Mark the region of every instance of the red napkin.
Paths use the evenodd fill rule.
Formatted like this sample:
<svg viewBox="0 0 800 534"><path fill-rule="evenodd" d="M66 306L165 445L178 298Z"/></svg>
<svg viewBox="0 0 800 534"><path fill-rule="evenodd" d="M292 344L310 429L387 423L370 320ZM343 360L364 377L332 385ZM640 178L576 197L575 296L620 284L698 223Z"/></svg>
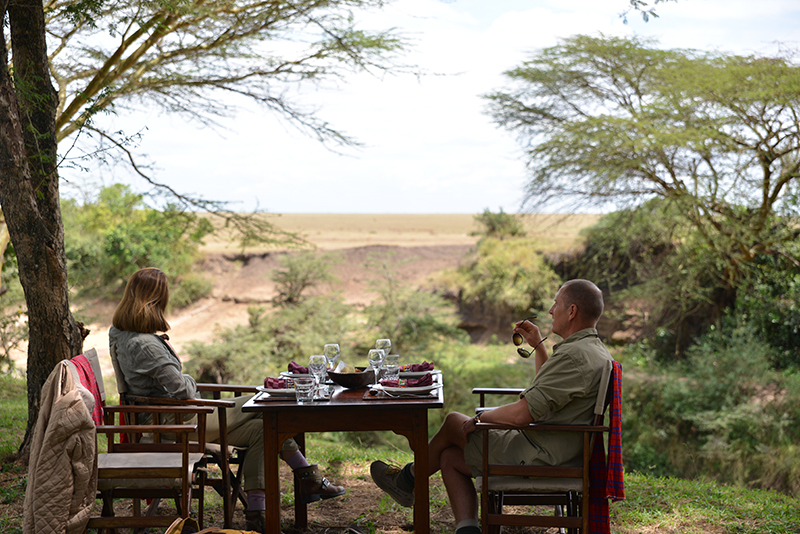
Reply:
<svg viewBox="0 0 800 534"><path fill-rule="evenodd" d="M433 385L433 379L431 373L426 374L418 379L407 379L404 386L399 387L423 387ZM380 380L381 385L389 387L398 387L399 381L391 380Z"/></svg>
<svg viewBox="0 0 800 534"><path fill-rule="evenodd" d="M412 372L434 371L434 364L426 361L420 364L409 364L401 366L401 371Z"/></svg>
<svg viewBox="0 0 800 534"><path fill-rule="evenodd" d="M288 364L288 372L295 374L309 374L309 369L296 363L293 361Z"/></svg>
<svg viewBox="0 0 800 534"><path fill-rule="evenodd" d="M286 379L280 378L265 377L264 384L265 388L272 389L284 389L289 387L290 381Z"/></svg>

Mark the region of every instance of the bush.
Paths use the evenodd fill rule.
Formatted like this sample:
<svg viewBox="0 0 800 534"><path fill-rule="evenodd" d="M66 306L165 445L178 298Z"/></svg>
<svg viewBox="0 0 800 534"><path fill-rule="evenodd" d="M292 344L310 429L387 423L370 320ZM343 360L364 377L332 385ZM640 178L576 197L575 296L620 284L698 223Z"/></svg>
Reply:
<svg viewBox="0 0 800 534"><path fill-rule="evenodd" d="M516 320L548 309L550 301L556 293L560 284L559 278L545 262L543 256L535 251L535 241L527 238L508 239L484 238L479 242L475 256L456 270L444 272L438 281L448 291L458 296L459 308L463 315L479 316L492 321L495 328L506 328Z"/></svg>
<svg viewBox="0 0 800 534"><path fill-rule="evenodd" d="M62 212L65 230L65 244L70 284L85 294L115 294L121 290L129 277L138 269L146 267L159 267L174 280L172 291L176 290L185 274L190 272L203 237L212 231L211 223L195 214L182 211L171 205L160 211L146 207L143 195L133 193L127 186L117 184L100 190L96 200L89 200L80 205L70 199L62 200ZM196 281L192 281L195 286L184 293L197 293Z"/></svg>
<svg viewBox="0 0 800 534"><path fill-rule="evenodd" d="M342 260L334 253L318 253L310 251L305 251L299 253L283 255L279 261L281 268L273 272L272 279L275 283L278 294L273 300L273 304L280 306L290 306L300 303L308 290L323 284L332 282L337 279L329 272L333 264Z"/></svg>
<svg viewBox="0 0 800 534"><path fill-rule="evenodd" d="M657 356L665 361L683 357L687 348L711 325L715 324L735 302L735 288L731 287L727 268L698 232L687 224L677 212L678 207L658 198L634 210L624 210L604 216L598 223L583 232L587 246L575 256L559 258L553 269L565 279L585 278L593 281L605 292L607 313L610 317L621 316L626 328L639 330L639 340L657 335Z"/></svg>
<svg viewBox="0 0 800 534"><path fill-rule="evenodd" d="M468 341L466 333L458 328L455 306L437 294L411 287L398 279L390 255L388 259L372 257L368 260L369 271L378 273L378 277L370 281L371 288L379 295L364 310L368 325L365 344L361 347L365 354L372 345L375 338L389 337L393 342L393 352L422 352L437 342L441 341L454 346Z"/></svg>
<svg viewBox="0 0 800 534"><path fill-rule="evenodd" d="M527 234L524 229L522 221L518 215L504 213L502 208L496 213L491 212L487 207L482 214L475 215L474 219L482 228L478 231L471 234L494 238L503 239L510 237L523 237Z"/></svg>
<svg viewBox="0 0 800 534"><path fill-rule="evenodd" d="M689 478L708 477L724 482L790 491L800 490L797 478L782 475L788 471L796 474L800 469L796 444L800 436L796 422L800 419L800 381L796 375L776 373L770 367L771 347L752 335L752 330L746 323L728 320L719 328L712 329L689 348L685 362L665 366L655 363L653 358L639 354L634 360L642 363L648 375L642 378L640 373L627 373L623 402L625 418L623 439L626 469L662 476L678 475ZM639 346L626 352L625 359L631 358L634 351L648 350Z"/></svg>
<svg viewBox="0 0 800 534"><path fill-rule="evenodd" d="M800 369L800 293L800 270L783 255L761 255L756 258L752 276L738 292L735 313L752 325L754 333L775 349L772 353L771 362L774 367L781 369L793 367ZM788 250L793 256L800 257L800 244L794 243Z"/></svg>

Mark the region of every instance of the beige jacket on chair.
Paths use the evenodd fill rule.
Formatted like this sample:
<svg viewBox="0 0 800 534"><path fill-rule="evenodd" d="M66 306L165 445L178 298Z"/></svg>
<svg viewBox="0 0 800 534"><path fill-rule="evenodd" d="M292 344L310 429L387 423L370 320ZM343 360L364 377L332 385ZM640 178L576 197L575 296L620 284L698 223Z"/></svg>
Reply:
<svg viewBox="0 0 800 534"><path fill-rule="evenodd" d="M78 534L84 531L95 502L97 483L97 455L94 423L92 419L92 410L95 400L91 393L80 383L75 365L67 360L62 360L51 373L42 389L41 406L34 432L30 453L27 488L24 504L23 534Z"/></svg>

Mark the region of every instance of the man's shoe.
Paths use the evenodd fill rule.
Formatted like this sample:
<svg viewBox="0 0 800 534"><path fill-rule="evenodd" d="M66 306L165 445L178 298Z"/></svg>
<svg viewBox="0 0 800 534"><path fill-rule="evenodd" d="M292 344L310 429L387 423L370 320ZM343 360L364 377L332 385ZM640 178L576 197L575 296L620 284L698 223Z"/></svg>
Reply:
<svg viewBox="0 0 800 534"><path fill-rule="evenodd" d="M294 470L295 478L296 483L300 483L300 492L305 503L309 503L325 499L333 498L343 495L345 491L344 487L332 485L319 471L318 466L315 464L310 466Z"/></svg>
<svg viewBox="0 0 800 534"><path fill-rule="evenodd" d="M264 511L252 510L254 511L249 511L245 511L246 526L246 530L251 531L257 532L263 534L266 532Z"/></svg>
<svg viewBox="0 0 800 534"><path fill-rule="evenodd" d="M399 478L400 478L401 468L395 466L391 466L382 461L376 461L371 464L370 469L371 476L373 480L381 489L392 497L396 502L405 507L413 507L414 503L414 495L413 488L410 492L400 487Z"/></svg>

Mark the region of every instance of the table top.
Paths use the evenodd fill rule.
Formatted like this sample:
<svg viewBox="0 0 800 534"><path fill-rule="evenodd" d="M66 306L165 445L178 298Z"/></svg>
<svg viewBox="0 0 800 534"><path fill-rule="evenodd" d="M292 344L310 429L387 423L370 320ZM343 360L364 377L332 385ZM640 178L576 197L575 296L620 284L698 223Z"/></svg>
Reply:
<svg viewBox="0 0 800 534"><path fill-rule="evenodd" d="M315 400L312 404L298 405L295 398L291 396L270 396L264 393L259 393L245 403L242 408L243 411L297 411L304 410L325 411L329 410L334 411L342 408L372 410L376 409L397 410L412 407L443 408L443 386L435 389L429 394L390 396L383 393L370 394L370 388L348 389L336 385L333 394L329 400ZM442 384L441 374L436 374L434 378L435 382Z"/></svg>

